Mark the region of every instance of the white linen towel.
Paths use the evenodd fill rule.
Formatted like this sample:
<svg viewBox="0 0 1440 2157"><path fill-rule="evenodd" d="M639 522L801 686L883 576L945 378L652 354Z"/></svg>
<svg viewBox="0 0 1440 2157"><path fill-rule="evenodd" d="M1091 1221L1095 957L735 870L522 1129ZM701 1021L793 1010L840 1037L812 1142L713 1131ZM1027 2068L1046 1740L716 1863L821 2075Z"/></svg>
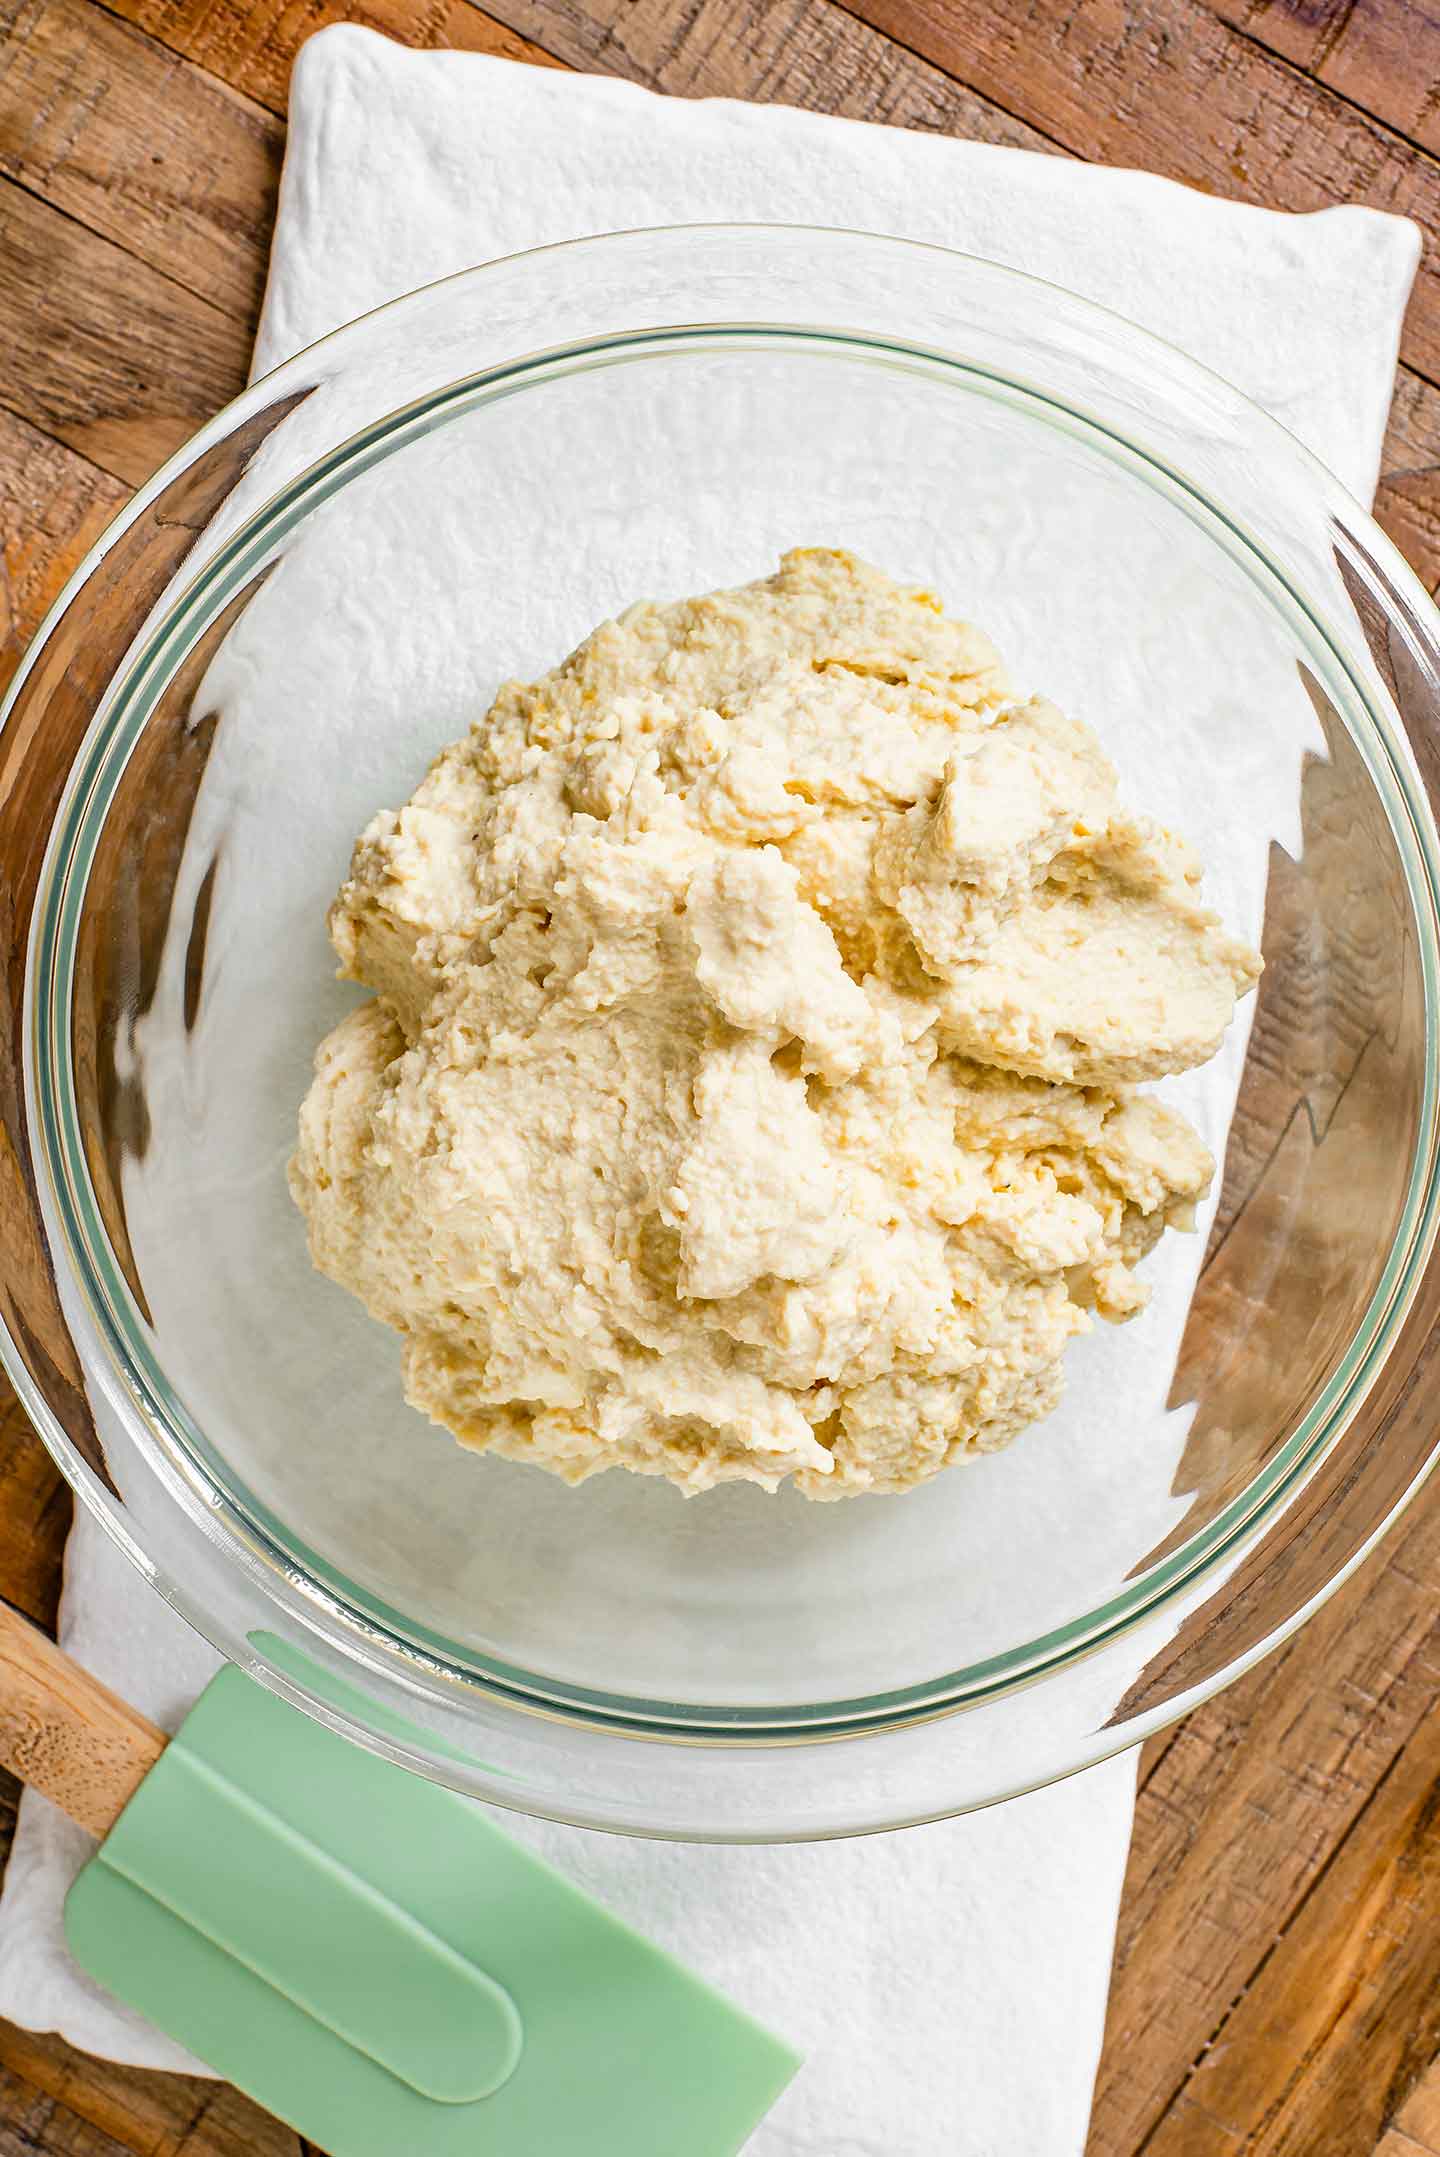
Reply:
<svg viewBox="0 0 1440 2157"><path fill-rule="evenodd" d="M312 38L295 67L287 157L256 371L402 290L519 248L605 230L692 221L794 221L885 230L1006 261L1109 304L1226 374L1303 438L1364 499L1374 487L1402 315L1419 248L1413 226L1357 207L1295 217L1219 202L1153 177L773 108L673 102L607 79L579 78L470 55L412 53L345 25ZM1055 1788L964 1821L846 1844L737 1850L643 1843L506 1818L508 1827L806 2051L806 2067L748 2145L754 2157L1075 2157L1083 2149L1133 1802L1133 1761L1124 1758ZM0 2014L141 2065L191 2065L164 2039L95 1990L65 1957L58 1906L87 1840L28 1793L0 1904ZM179 1720L214 1660L83 1517L72 1536L60 1633L66 1648L159 1721Z"/></svg>

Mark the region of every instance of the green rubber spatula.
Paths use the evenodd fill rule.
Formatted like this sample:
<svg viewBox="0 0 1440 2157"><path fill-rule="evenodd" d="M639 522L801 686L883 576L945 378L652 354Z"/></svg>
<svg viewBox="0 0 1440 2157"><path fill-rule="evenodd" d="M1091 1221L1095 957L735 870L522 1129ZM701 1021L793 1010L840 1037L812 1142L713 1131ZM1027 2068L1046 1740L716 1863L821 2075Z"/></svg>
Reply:
<svg viewBox="0 0 1440 2157"><path fill-rule="evenodd" d="M75 1958L107 1988L334 2157L733 2157L799 2064L788 2048L505 1836L472 1804L335 1736L231 1667L215 1678L172 1740L0 1604L0 1761L103 1840L66 1900L66 1932Z"/></svg>

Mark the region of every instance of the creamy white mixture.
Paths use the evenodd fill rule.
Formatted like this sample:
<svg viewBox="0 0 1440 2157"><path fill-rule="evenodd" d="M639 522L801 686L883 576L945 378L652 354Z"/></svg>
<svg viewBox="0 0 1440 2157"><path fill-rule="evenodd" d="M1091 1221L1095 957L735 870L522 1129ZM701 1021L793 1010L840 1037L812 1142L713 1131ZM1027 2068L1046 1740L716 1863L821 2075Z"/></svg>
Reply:
<svg viewBox="0 0 1440 2157"><path fill-rule="evenodd" d="M734 1476L826 1497L905 1490L968 1452L1001 1446L1058 1401L1064 1344L1092 1320L1129 1318L1146 1300L1134 1267L1169 1225L1188 1226L1213 1164L1186 1121L1137 1087L1208 1059L1261 962L1200 904L1198 864L1180 838L1116 806L1116 778L1092 732L1042 699L1018 697L987 637L847 553L803 549L766 581L676 604L634 606L536 684L508 684L466 739L445 749L409 803L366 829L330 918L343 972L376 992L322 1043L290 1176L317 1265L403 1335L406 1396L461 1440L578 1480L613 1464L666 1476L692 1493Z"/></svg>

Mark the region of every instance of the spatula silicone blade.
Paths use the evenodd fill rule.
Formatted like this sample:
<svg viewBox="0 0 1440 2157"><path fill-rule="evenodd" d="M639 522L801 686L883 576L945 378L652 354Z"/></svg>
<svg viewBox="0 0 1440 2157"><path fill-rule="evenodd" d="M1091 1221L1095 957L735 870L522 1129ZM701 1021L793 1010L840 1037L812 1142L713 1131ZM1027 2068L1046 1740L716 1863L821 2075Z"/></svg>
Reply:
<svg viewBox="0 0 1440 2157"><path fill-rule="evenodd" d="M230 1668L219 1673L171 1742L11 1612L0 1609L0 1757L105 1840L73 1884L64 1913L71 1950L92 1976L334 2157L731 2157L792 2077L799 2060L787 2047L516 1844L465 1799L362 1752Z"/></svg>

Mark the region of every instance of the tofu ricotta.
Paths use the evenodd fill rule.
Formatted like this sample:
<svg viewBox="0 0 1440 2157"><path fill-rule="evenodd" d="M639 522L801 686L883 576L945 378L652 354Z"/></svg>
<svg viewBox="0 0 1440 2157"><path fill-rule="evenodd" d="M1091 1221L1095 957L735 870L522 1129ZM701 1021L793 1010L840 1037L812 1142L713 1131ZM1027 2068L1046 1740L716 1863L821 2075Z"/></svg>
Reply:
<svg viewBox="0 0 1440 2157"><path fill-rule="evenodd" d="M686 601L633 606L537 683L508 683L466 738L443 751L410 801L363 832L329 921L342 972L374 993L321 1044L289 1176L316 1264L402 1337L406 1397L462 1442L580 1481L609 1466L665 1476L689 1493L738 1477L822 1499L908 1490L968 1453L1002 1446L1058 1402L1065 1344L1093 1321L1129 1319L1146 1301L1137 1265L1169 1226L1189 1226L1214 1164L1185 1120L1141 1087L1209 1059L1262 961L1201 903L1199 865L1181 838L1118 805L1116 774L1085 724L1015 690L987 636L845 552L808 548L763 581Z"/></svg>

